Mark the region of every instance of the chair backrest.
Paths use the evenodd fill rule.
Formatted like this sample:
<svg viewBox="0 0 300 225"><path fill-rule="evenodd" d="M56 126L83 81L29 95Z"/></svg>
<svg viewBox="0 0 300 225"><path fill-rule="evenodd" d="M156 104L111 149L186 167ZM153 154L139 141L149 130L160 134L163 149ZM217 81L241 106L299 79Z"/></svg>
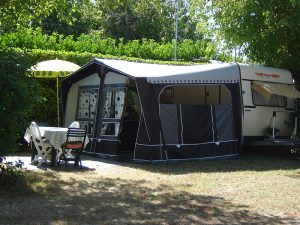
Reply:
<svg viewBox="0 0 300 225"><path fill-rule="evenodd" d="M73 142L80 143L80 147L82 151L83 150L86 138L87 132L87 130L85 129L79 128L75 128L69 127L67 132L67 136L66 143L71 143ZM64 146L67 148L68 145L66 145Z"/></svg>
<svg viewBox="0 0 300 225"><path fill-rule="evenodd" d="M34 137L40 141L42 140L42 138L40 130L37 124L35 124L37 123L33 121L33 123L32 121L30 125L29 129L30 127L30 132L32 136L33 137Z"/></svg>
<svg viewBox="0 0 300 225"><path fill-rule="evenodd" d="M42 138L40 130L37 124L33 121L32 123L31 121L30 127L29 127L32 138L32 140L37 150L38 148L39 150L39 147L42 141Z"/></svg>
<svg viewBox="0 0 300 225"><path fill-rule="evenodd" d="M75 121L71 123L69 127L70 128L80 128L80 126L79 122Z"/></svg>

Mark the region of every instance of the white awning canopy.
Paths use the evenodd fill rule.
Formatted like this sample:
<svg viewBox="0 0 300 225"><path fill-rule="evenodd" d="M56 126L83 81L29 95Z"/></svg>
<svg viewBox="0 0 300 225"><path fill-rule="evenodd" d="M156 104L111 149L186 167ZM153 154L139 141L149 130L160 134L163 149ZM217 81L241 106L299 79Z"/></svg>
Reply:
<svg viewBox="0 0 300 225"><path fill-rule="evenodd" d="M252 87L255 90L265 97L269 99L269 97L270 99L272 94L280 95L289 98L300 98L300 91L296 90L294 86L293 85L274 83L269 83L258 81L254 81Z"/></svg>
<svg viewBox="0 0 300 225"><path fill-rule="evenodd" d="M238 65L234 63L211 64L195 65L186 66L170 65L166 65L145 63L135 62L130 62L122 60L100 59L96 59L92 62L96 62L103 65L127 75L134 77L143 77L147 78L147 81L151 83L236 83L240 82L240 74Z"/></svg>

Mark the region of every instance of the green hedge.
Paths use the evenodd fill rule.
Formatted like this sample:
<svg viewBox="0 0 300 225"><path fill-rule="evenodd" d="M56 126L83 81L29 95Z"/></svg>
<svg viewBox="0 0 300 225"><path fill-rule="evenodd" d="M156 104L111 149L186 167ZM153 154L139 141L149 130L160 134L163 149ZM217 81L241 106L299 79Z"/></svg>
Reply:
<svg viewBox="0 0 300 225"><path fill-rule="evenodd" d="M81 66L82 66L90 61L95 58L124 60L135 62L142 62L149 63L164 64L185 65L189 65L195 62L175 61L166 61L147 59L137 58L133 57L121 56L108 55L92 53L84 52L84 53L60 51L49 50L35 49L28 49L12 48L12 49L20 54L24 54L25 51L27 55L34 63L35 63L46 60L57 59L66 60L77 64Z"/></svg>
<svg viewBox="0 0 300 225"><path fill-rule="evenodd" d="M0 36L0 44L1 44L7 47L16 47L28 49L37 49L61 51L75 52L82 53L87 52L115 56L123 56L147 59L169 61L173 60L174 54L174 43L163 40L160 43L150 39L134 40L125 42L123 38L119 39L103 38L100 32L96 32L91 34L83 34L76 39L72 36L66 36L55 33L48 35L43 34L41 29L23 29L12 33L4 34ZM177 58L181 61L195 61L206 62L210 59L213 59L223 61L231 61L232 59L230 55L229 56L218 51L215 43L210 40L203 39L195 41L185 39L178 43L177 48Z"/></svg>

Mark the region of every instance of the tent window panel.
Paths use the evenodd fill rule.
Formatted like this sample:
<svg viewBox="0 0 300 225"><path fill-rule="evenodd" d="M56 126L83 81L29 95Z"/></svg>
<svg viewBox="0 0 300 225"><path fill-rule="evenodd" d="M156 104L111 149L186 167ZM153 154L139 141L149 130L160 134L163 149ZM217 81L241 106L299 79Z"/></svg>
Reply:
<svg viewBox="0 0 300 225"><path fill-rule="evenodd" d="M206 85L205 96L206 99L205 103L208 104L220 104L220 85Z"/></svg>
<svg viewBox="0 0 300 225"><path fill-rule="evenodd" d="M94 131L94 124L93 122L85 121L77 121L80 123L80 127L83 128L85 128L87 131L88 135L92 135Z"/></svg>
<svg viewBox="0 0 300 225"><path fill-rule="evenodd" d="M118 136L120 129L120 123L115 123L103 122L102 124L101 131L101 135Z"/></svg>
<svg viewBox="0 0 300 225"><path fill-rule="evenodd" d="M164 88L160 96L160 103L165 104L186 104L190 105L221 104L231 104L231 94L225 86L221 85L215 85L175 85L170 87Z"/></svg>
<svg viewBox="0 0 300 225"><path fill-rule="evenodd" d="M122 87L106 87L103 92L103 103L102 120L101 135L109 135L118 136L120 131L120 122L107 122L107 120L114 119L114 120L121 121L121 119L123 112L126 94L126 88Z"/></svg>
<svg viewBox="0 0 300 225"><path fill-rule="evenodd" d="M214 141L214 128L213 130L212 107L209 105L195 106L189 105L181 105L182 121L182 142L185 144L192 144L209 142Z"/></svg>
<svg viewBox="0 0 300 225"><path fill-rule="evenodd" d="M160 96L160 103L165 104L173 104L174 102L174 88L172 87L168 87L164 89Z"/></svg>
<svg viewBox="0 0 300 225"><path fill-rule="evenodd" d="M178 112L178 106L174 104L160 104L160 119L162 124L162 128L165 141L166 144L178 144L179 142L179 132L178 115L177 110Z"/></svg>
<svg viewBox="0 0 300 225"><path fill-rule="evenodd" d="M286 101L287 103L286 97L280 95L274 94L269 94L267 95L253 86L252 87L252 94L253 104L259 106L263 106L282 107L286 107Z"/></svg>
<svg viewBox="0 0 300 225"><path fill-rule="evenodd" d="M103 114L103 118L108 118L121 119L121 118L123 111L125 98L126 92L126 88L106 88L106 89L103 93L104 101Z"/></svg>
<svg viewBox="0 0 300 225"><path fill-rule="evenodd" d="M98 89L79 89L78 96L78 101L77 110L76 119L89 119L93 120L95 117L96 113L96 109L98 94Z"/></svg>
<svg viewBox="0 0 300 225"><path fill-rule="evenodd" d="M138 121L139 119L140 111L141 111L139 102L138 97L136 90L129 90L131 89L127 90L125 101L125 107L123 119L128 121L129 120L134 121Z"/></svg>
<svg viewBox="0 0 300 225"><path fill-rule="evenodd" d="M233 124L234 124L232 111L232 107L229 105L216 105L215 108L215 119L217 134L217 141L222 141L233 140L234 138L234 133Z"/></svg>
<svg viewBox="0 0 300 225"><path fill-rule="evenodd" d="M220 98L220 104L231 104L231 95L227 88L225 86L221 85L220 86L220 94L219 92Z"/></svg>
<svg viewBox="0 0 300 225"><path fill-rule="evenodd" d="M174 86L174 104L181 104L200 105L205 104L205 85L177 85L179 86Z"/></svg>

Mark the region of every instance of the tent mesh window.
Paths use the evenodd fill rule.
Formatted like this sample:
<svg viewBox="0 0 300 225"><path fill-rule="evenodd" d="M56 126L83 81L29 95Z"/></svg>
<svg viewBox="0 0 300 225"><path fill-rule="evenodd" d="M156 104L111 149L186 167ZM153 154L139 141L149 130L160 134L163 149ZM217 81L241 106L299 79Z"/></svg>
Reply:
<svg viewBox="0 0 300 225"><path fill-rule="evenodd" d="M225 86L221 85L175 85L164 88L160 95L159 102L162 104L184 104L195 105L216 104L231 104L231 98L230 93Z"/></svg>
<svg viewBox="0 0 300 225"><path fill-rule="evenodd" d="M164 89L160 96L160 103L167 104L173 104L174 102L174 88L172 87L168 87Z"/></svg>

